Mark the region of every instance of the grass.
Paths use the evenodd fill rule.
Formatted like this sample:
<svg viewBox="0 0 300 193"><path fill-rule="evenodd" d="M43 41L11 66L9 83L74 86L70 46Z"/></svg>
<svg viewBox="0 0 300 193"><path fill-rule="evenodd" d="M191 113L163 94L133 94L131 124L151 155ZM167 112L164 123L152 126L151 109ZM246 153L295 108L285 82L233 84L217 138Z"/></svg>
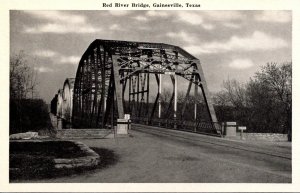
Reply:
<svg viewBox="0 0 300 193"><path fill-rule="evenodd" d="M46 141L40 142L30 141L28 142L10 142L10 153L16 155L27 155L40 157L61 158L74 158L84 156L87 154L83 151L76 145L71 141Z"/></svg>
<svg viewBox="0 0 300 193"><path fill-rule="evenodd" d="M64 141L60 144L56 141L52 141L45 144L41 143L37 145L38 144L23 143L23 145L20 143L14 144L10 143L10 182L17 182L20 180L43 179L55 178L62 177L70 175L78 175L83 174L88 171L90 172L94 170L97 170L106 168L117 163L119 157L111 150L103 148L90 148L100 155L100 162L97 166L93 167L89 167L66 169L55 169L53 159L56 158L73 158L77 157L84 156L84 153L78 150L74 144Z"/></svg>

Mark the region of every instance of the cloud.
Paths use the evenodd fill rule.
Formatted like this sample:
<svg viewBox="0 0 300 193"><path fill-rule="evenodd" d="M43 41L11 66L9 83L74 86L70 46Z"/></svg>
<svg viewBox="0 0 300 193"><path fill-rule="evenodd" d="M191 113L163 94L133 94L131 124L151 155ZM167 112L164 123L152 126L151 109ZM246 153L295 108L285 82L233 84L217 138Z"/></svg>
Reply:
<svg viewBox="0 0 300 193"><path fill-rule="evenodd" d="M179 18L178 19L188 24L195 25L200 25L206 30L211 30L215 28L215 26L209 23L205 22L204 21L203 14L201 14L202 12L182 11L181 11L176 14L173 15L175 15Z"/></svg>
<svg viewBox="0 0 300 193"><path fill-rule="evenodd" d="M120 28L121 27L117 24L114 24L110 26L109 29L112 30L119 30Z"/></svg>
<svg viewBox="0 0 300 193"><path fill-rule="evenodd" d="M203 22L202 27L207 30L211 30L215 28L215 26L211 24L206 24L204 23Z"/></svg>
<svg viewBox="0 0 300 193"><path fill-rule="evenodd" d="M142 16L137 16L133 18L139 21L147 21L148 19L146 17Z"/></svg>
<svg viewBox="0 0 300 193"><path fill-rule="evenodd" d="M146 15L152 17L166 17L170 15L170 11L159 11L149 10L151 11L147 11Z"/></svg>
<svg viewBox="0 0 300 193"><path fill-rule="evenodd" d="M232 51L260 51L273 50L283 48L288 46L288 43L283 39L276 37L271 36L259 31L255 31L251 36L245 37L232 36L228 41L220 42L216 41L202 44L201 46L193 45L185 47L187 50L194 54L205 54L222 53Z"/></svg>
<svg viewBox="0 0 300 193"><path fill-rule="evenodd" d="M185 46L184 49L190 53L193 54L211 54L212 52L203 48L203 47L195 45L191 45L189 46Z"/></svg>
<svg viewBox="0 0 300 193"><path fill-rule="evenodd" d="M216 22L222 22L223 25L227 27L234 28L238 28L239 26L238 25L233 23L232 21L240 20L244 18L245 16L238 11L193 11L195 12L189 11L180 11L182 12L178 12L177 16L180 20L193 25L200 25L206 30L211 30L215 28L215 25L207 22L213 21Z"/></svg>
<svg viewBox="0 0 300 193"><path fill-rule="evenodd" d="M182 11L177 14L179 15L177 15L180 20L188 23L194 25L198 25L203 23L203 19L201 15L198 13L190 11Z"/></svg>
<svg viewBox="0 0 300 193"><path fill-rule="evenodd" d="M165 35L171 38L178 39L180 39L189 43L192 43L196 41L197 39L196 37L191 34L187 33L183 31L179 31L181 32L175 32L177 33L171 32L170 32Z"/></svg>
<svg viewBox="0 0 300 193"><path fill-rule="evenodd" d="M57 53L51 50L36 50L38 51L34 51L33 54L34 55L39 56L37 57L42 57L49 58L53 57L57 55Z"/></svg>
<svg viewBox="0 0 300 193"><path fill-rule="evenodd" d="M124 10L111 10L108 12L112 15L117 16L124 16L130 14L130 11Z"/></svg>
<svg viewBox="0 0 300 193"><path fill-rule="evenodd" d="M217 21L225 21L240 20L244 18L245 16L238 11L223 11L220 10L216 11L204 11L202 12L208 20L209 19Z"/></svg>
<svg viewBox="0 0 300 193"><path fill-rule="evenodd" d="M234 29L238 29L241 28L241 25L234 23L230 22L226 22L221 24L223 25L223 26Z"/></svg>
<svg viewBox="0 0 300 193"><path fill-rule="evenodd" d="M69 13L68 11L63 11L65 12L59 11L23 11L26 13L30 15L39 19L45 19L49 21L54 21L54 22L58 21L72 23L76 24L83 23L87 20L86 19L84 16L76 14Z"/></svg>
<svg viewBox="0 0 300 193"><path fill-rule="evenodd" d="M137 28L140 30L152 30L151 26L138 26Z"/></svg>
<svg viewBox="0 0 300 193"><path fill-rule="evenodd" d="M44 24L39 26L33 27L25 27L24 32L29 33L34 33L32 34L39 33L55 33L59 34L74 33L94 33L102 31L102 29L101 28L97 28L87 25L79 25L62 24L50 23L48 24Z"/></svg>
<svg viewBox="0 0 300 193"><path fill-rule="evenodd" d="M255 20L265 22L285 23L290 22L292 18L291 13L291 11L263 11L260 13L255 15Z"/></svg>
<svg viewBox="0 0 300 193"><path fill-rule="evenodd" d="M80 60L80 57L76 56L61 56L58 62L60 63L67 64L78 64Z"/></svg>
<svg viewBox="0 0 300 193"><path fill-rule="evenodd" d="M239 69L246 69L252 67L254 64L252 60L248 59L235 59L229 63L228 66L232 68Z"/></svg>
<svg viewBox="0 0 300 193"><path fill-rule="evenodd" d="M60 63L61 64L78 64L80 60L80 57L76 56L66 56L51 50L37 50L33 52L33 55L43 58L48 58L53 61L54 64ZM38 71L42 71L47 69L42 69Z"/></svg>
<svg viewBox="0 0 300 193"><path fill-rule="evenodd" d="M66 11L62 12L63 11L26 11L24 12L34 17L39 19L46 20L47 23L45 23L33 26L24 26L24 32L27 33L37 34L40 33L55 33L59 34L74 33L95 33L103 30L100 28L94 27L90 25L86 22L86 18L82 15L72 14Z"/></svg>
<svg viewBox="0 0 300 193"><path fill-rule="evenodd" d="M234 36L227 42L223 45L219 45L221 49L226 49L228 48L224 48L224 45L229 48L229 49L234 50L240 49L248 51L259 50L272 50L280 48L287 47L287 42L284 40L280 38L271 36L259 31L255 31L250 37L240 37Z"/></svg>
<svg viewBox="0 0 300 193"><path fill-rule="evenodd" d="M50 68L41 66L42 67L34 67L34 71L35 70L41 73L46 72L53 72L54 70Z"/></svg>

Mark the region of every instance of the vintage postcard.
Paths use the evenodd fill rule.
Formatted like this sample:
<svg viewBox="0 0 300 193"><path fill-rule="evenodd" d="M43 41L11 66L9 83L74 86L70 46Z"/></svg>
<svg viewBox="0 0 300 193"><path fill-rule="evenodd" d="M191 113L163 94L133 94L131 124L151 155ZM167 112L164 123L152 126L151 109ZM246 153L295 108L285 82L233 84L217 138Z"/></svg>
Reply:
<svg viewBox="0 0 300 193"><path fill-rule="evenodd" d="M299 102L297 54L299 47L299 3L295 1L270 0L266 1L195 1L191 0L137 1L96 0L90 1L8 1L4 0L1 7L1 77L1 123L0 192L7 192L168 192L263 192L290 192L299 191L299 136L297 119Z"/></svg>

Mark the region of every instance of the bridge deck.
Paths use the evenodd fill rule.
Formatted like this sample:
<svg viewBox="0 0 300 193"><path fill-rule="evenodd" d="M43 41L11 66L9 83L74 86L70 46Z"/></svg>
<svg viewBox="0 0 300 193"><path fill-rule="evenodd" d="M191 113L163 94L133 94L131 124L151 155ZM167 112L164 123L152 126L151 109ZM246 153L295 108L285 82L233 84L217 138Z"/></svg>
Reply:
<svg viewBox="0 0 300 193"><path fill-rule="evenodd" d="M135 126L130 131L131 137L112 140L100 140L94 139L80 140L92 148L105 148L113 150L118 156L119 160L108 168L91 171L85 174L71 176L48 180L38 181L41 182L135 182L151 182L155 183L164 182L191 182L199 183L208 182L217 183L221 182L268 183L291 183L291 148L290 143L255 143L241 142L197 134L145 126Z"/></svg>

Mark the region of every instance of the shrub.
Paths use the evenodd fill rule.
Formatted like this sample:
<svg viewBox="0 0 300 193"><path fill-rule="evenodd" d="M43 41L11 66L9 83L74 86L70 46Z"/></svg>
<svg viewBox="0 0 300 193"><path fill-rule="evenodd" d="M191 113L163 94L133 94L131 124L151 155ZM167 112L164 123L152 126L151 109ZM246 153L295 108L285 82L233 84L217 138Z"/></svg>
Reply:
<svg viewBox="0 0 300 193"><path fill-rule="evenodd" d="M51 122L49 117L48 106L43 100L39 99L21 99L19 100L15 99L11 99L10 102L10 116L9 120L10 126L10 134L31 131L37 131L41 129L50 128L51 128Z"/></svg>

